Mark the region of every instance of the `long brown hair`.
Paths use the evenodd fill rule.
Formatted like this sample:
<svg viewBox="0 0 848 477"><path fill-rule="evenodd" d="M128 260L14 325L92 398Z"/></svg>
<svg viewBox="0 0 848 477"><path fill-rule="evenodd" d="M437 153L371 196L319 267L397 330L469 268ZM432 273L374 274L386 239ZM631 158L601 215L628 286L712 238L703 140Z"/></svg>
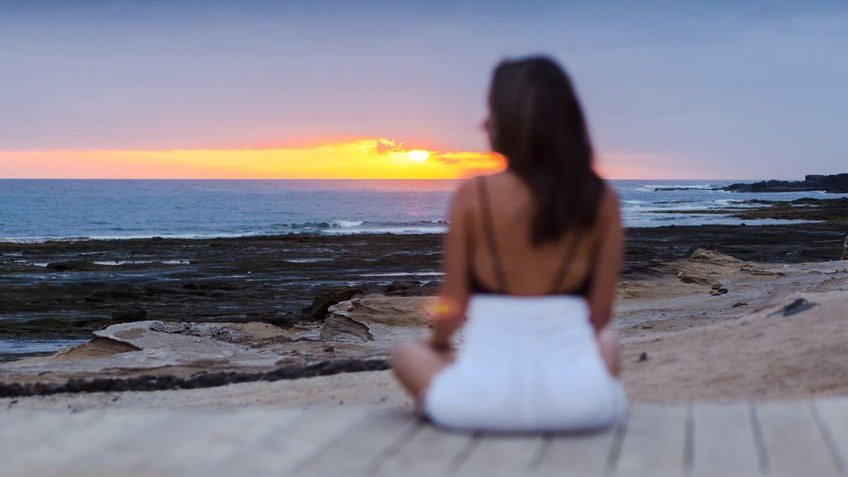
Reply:
<svg viewBox="0 0 848 477"><path fill-rule="evenodd" d="M536 208L530 231L532 242L536 245L559 240L567 230L587 230L593 228L605 182L593 170L593 150L583 112L569 77L557 63L546 57L529 57L524 59L503 61L494 70L489 96L490 118L489 132L492 149L506 157L509 169L519 176L530 188L534 194Z"/></svg>

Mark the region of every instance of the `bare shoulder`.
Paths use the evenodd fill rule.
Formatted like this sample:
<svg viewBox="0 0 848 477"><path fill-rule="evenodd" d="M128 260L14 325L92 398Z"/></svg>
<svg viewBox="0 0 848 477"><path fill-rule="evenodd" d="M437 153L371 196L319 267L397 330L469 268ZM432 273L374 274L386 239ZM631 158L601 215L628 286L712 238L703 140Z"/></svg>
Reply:
<svg viewBox="0 0 848 477"><path fill-rule="evenodd" d="M469 211L472 208L474 201L473 189L476 177L472 177L461 181L455 190L452 203L453 213Z"/></svg>
<svg viewBox="0 0 848 477"><path fill-rule="evenodd" d="M454 201L457 203L462 202L467 202L473 195L473 190L475 183L478 178L477 176L465 179L463 179L459 184L455 192L455 197Z"/></svg>
<svg viewBox="0 0 848 477"><path fill-rule="evenodd" d="M612 221L616 221L620 220L620 201L618 193L605 180L604 184L604 188L601 195L600 204L598 210L598 215L599 221L602 225Z"/></svg>

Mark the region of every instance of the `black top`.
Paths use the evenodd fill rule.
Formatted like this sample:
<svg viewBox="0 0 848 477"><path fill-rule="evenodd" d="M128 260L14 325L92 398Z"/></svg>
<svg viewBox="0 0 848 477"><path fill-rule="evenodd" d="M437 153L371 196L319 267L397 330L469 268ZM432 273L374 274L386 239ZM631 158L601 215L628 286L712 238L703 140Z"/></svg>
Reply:
<svg viewBox="0 0 848 477"><path fill-rule="evenodd" d="M499 290L489 289L479 281L473 268L472 261L469 259L469 287L472 294L509 294L507 290L506 277L499 259L485 181L485 177L479 177L476 181L481 204L481 209L483 224L489 250L491 255L498 284ZM559 285L566 274L568 267L578 247L572 246L565 255L550 287L550 291L544 295L571 295L588 296L591 286L591 272L574 290L564 291L558 291Z"/></svg>

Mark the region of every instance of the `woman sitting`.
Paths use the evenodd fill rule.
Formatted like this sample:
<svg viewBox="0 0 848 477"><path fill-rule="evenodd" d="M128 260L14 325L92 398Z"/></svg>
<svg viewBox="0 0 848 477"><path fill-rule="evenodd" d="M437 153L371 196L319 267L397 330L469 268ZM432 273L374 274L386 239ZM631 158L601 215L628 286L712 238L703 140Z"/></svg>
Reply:
<svg viewBox="0 0 848 477"><path fill-rule="evenodd" d="M439 426L473 430L522 431L545 430L579 430L612 425L626 414L627 402L618 375L618 340L609 323L622 259L622 233L617 195L592 168L593 152L582 110L568 76L555 62L543 56L501 63L494 72L489 95L489 116L484 124L493 150L503 155L508 163L505 172L464 181L454 196L445 246L445 282L435 308L433 331L429 340L401 344L393 352L393 366L400 383L412 394L421 411ZM455 354L450 339L467 318L463 346Z"/></svg>

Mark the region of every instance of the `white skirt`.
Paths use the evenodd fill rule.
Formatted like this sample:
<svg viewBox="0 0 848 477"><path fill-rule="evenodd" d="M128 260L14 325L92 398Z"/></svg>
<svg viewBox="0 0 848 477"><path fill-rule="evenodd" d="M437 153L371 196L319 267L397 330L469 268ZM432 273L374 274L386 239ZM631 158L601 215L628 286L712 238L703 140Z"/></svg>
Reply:
<svg viewBox="0 0 848 477"><path fill-rule="evenodd" d="M590 318L588 303L583 297L566 295L527 297L500 295L473 295L469 305L464 344L458 352L455 362L434 377L424 399L424 411L433 422L443 427L473 430L507 431L579 431L612 426L627 414L627 398L619 381L610 374L601 356Z"/></svg>

